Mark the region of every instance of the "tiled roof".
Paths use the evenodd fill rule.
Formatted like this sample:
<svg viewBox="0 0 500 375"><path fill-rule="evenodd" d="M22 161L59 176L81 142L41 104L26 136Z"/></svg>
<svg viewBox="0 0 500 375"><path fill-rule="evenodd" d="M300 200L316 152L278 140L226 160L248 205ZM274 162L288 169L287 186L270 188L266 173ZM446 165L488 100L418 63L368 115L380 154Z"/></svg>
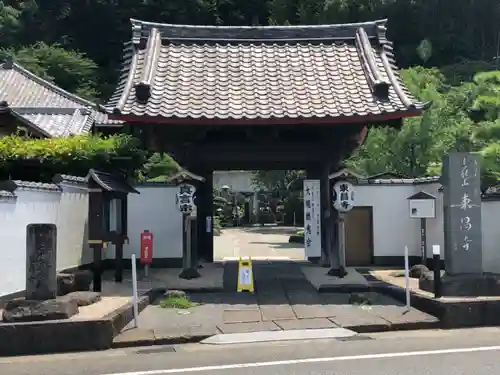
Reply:
<svg viewBox="0 0 500 375"><path fill-rule="evenodd" d="M68 92L28 71L20 65L11 61L7 61L2 64L0 71L0 101L7 103L10 108L40 107L45 108L69 108L94 107L95 104Z"/></svg>
<svg viewBox="0 0 500 375"><path fill-rule="evenodd" d="M27 122L49 137L65 137L73 135L88 133L91 129L94 119L94 112L86 108L18 108L12 109L12 113L21 119Z"/></svg>
<svg viewBox="0 0 500 375"><path fill-rule="evenodd" d="M430 176L432 177L409 178L403 178L381 179L368 179L359 181L365 184L377 184L398 185L404 185L409 184L414 185L430 183L440 183L440 176Z"/></svg>
<svg viewBox="0 0 500 375"><path fill-rule="evenodd" d="M385 21L340 25L302 26L233 27L169 25L132 20L132 41L126 45L122 73L117 89L106 107L117 116L149 116L176 119L226 119L319 118L345 120L364 116L375 120L385 116L401 117L419 114L427 105L417 101L404 86L395 66L392 44L386 39Z"/></svg>
<svg viewBox="0 0 500 375"><path fill-rule="evenodd" d="M20 120L44 135L50 137L61 137L88 133L94 123L94 119L98 118L100 124L108 121L107 115L96 104L70 93L30 72L18 64L11 61L6 61L0 67L0 113L10 112ZM115 123L117 120L108 120Z"/></svg>
<svg viewBox="0 0 500 375"><path fill-rule="evenodd" d="M95 115L94 122L95 126L99 127L100 126L121 126L123 125L123 121L110 119L107 113L103 112L96 112Z"/></svg>
<svg viewBox="0 0 500 375"><path fill-rule="evenodd" d="M62 174L58 174L54 176L53 181L56 184L64 183L79 184L86 184L87 180L86 177L77 176Z"/></svg>
<svg viewBox="0 0 500 375"><path fill-rule="evenodd" d="M139 192L130 185L126 179L121 176L103 172L98 171L91 169L86 179L87 180L93 179L100 187L106 191L110 192L129 193L135 193L139 194Z"/></svg>
<svg viewBox="0 0 500 375"><path fill-rule="evenodd" d="M35 182L31 181L13 180L4 180L0 182L0 190L7 191L12 193L18 189L44 190L49 191L60 191L60 189L57 185L49 183Z"/></svg>

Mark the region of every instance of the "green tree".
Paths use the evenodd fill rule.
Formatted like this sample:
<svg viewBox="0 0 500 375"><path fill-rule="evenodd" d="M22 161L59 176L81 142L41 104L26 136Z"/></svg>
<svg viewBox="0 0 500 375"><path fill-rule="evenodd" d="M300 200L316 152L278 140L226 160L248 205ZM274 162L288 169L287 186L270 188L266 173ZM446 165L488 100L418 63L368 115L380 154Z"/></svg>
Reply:
<svg viewBox="0 0 500 375"><path fill-rule="evenodd" d="M12 58L33 73L49 81L53 82L57 85L84 98L94 101L98 99L99 95L97 87L97 65L83 54L75 51L67 50L59 45L48 45L43 42L39 42L33 45L15 50L12 48L0 50L0 59Z"/></svg>
<svg viewBox="0 0 500 375"><path fill-rule="evenodd" d="M179 171L180 167L177 162L166 153L154 153L147 161L141 169L139 178L144 181L157 182L165 182L170 177Z"/></svg>

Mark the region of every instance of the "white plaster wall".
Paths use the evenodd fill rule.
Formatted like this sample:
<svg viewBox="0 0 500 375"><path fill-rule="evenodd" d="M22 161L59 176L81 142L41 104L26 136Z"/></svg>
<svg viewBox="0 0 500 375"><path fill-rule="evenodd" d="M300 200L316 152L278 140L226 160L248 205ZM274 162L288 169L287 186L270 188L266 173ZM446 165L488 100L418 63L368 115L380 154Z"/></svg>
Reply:
<svg viewBox="0 0 500 375"><path fill-rule="evenodd" d="M444 260L443 193L438 191L440 184L432 183L433 184L410 185L364 185L356 187L356 203L360 206L373 206L374 255L379 256L403 256L404 246L408 246L410 255L420 256L419 238L420 234L420 221L416 219L409 219L407 197L419 191L424 191L436 197L436 218L427 220L427 257L432 258L432 245L440 245L442 250L441 256ZM500 232L499 228L500 216L500 201L482 201L482 210L483 254L483 268L485 272L500 273Z"/></svg>
<svg viewBox="0 0 500 375"><path fill-rule="evenodd" d="M153 258L182 258L182 217L176 206L175 198L178 191L177 187L160 185L146 186L148 185L135 187L141 194L130 194L128 197L128 228L129 244L124 246L124 257L129 259L134 252L138 258L140 255L140 235L144 230L148 230L153 233ZM114 258L114 249L108 248L105 252L107 258Z"/></svg>
<svg viewBox="0 0 500 375"><path fill-rule="evenodd" d="M373 226L374 256L403 256L405 246L408 246L410 255L420 256L420 220L410 218L407 198L419 191L424 191L437 197L438 201L436 205L437 217L433 219L427 219L427 231L428 257L432 252L431 243L442 244L442 203L437 191L439 184L415 185L360 185L356 187L356 206L371 206L373 211Z"/></svg>
<svg viewBox="0 0 500 375"><path fill-rule="evenodd" d="M436 183L430 184L414 185L414 193L421 191L428 193L436 197L436 217L433 219L426 219L427 251L427 258L433 258L432 249L432 245L440 245L441 249L441 259L444 259L444 236L443 213L443 194L437 190L442 186ZM417 235L420 239L420 219L410 219L417 222ZM416 255L420 255L420 250L418 250Z"/></svg>
<svg viewBox="0 0 500 375"><path fill-rule="evenodd" d="M483 201L482 206L482 217L483 239L483 269L485 272L500 273L500 201Z"/></svg>
<svg viewBox="0 0 500 375"><path fill-rule="evenodd" d="M230 187L232 191L239 192L252 192L256 191L256 188L252 182L253 176L252 171L214 171L213 176L213 182L214 188L219 189L226 185Z"/></svg>
<svg viewBox="0 0 500 375"><path fill-rule="evenodd" d="M62 194L60 195L59 204L57 208L56 223L58 231L57 244L58 249L57 262L58 270L72 268L84 264L90 264L93 260L93 253L88 244L88 194L86 190L80 188L70 187L63 187Z"/></svg>
<svg viewBox="0 0 500 375"><path fill-rule="evenodd" d="M87 246L86 231L86 224L88 215L87 202L87 195L85 191L64 188L62 192L56 191L40 191L17 189L16 194L17 200L0 201L0 235L2 245L0 249L0 296L25 290L26 264L26 225L33 223L52 223L57 225L57 269L60 270L74 267L91 261L90 254Z"/></svg>

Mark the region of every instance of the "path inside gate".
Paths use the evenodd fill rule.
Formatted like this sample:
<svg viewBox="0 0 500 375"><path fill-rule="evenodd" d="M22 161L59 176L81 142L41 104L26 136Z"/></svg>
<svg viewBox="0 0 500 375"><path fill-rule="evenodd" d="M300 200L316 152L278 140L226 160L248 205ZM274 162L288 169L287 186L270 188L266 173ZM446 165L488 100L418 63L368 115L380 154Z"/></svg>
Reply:
<svg viewBox="0 0 500 375"><path fill-rule="evenodd" d="M216 293L187 293L189 299L199 305L184 310L163 308L159 306L161 298L141 312L138 319L139 329L132 329L132 323L117 338L118 342L137 339L137 335L143 340L156 340L163 343L165 338L207 336L224 333L242 333L268 331L281 331L310 329L347 328L362 332L383 331L393 329L427 328L434 327L437 321L434 317L414 309L405 313L405 307L390 297L374 293L319 293L306 276L309 267L313 267L322 274L326 273L327 269L308 264L303 259L303 248L282 246L290 235L273 231L264 233L254 232L243 229L226 231L225 238L220 238L216 245L216 249L219 260L226 259L219 267L223 267L223 291ZM237 273L237 260L238 256L252 256L255 288L255 293L236 293ZM228 248L221 250L221 243L227 243Z"/></svg>
<svg viewBox="0 0 500 375"><path fill-rule="evenodd" d="M298 228L290 227L245 227L241 228L230 228L224 229L221 235L214 237L214 259L218 261L238 259L240 257L251 257L252 259L287 260L305 260L306 258L304 247L302 244L292 243L288 242L290 235L296 234Z"/></svg>

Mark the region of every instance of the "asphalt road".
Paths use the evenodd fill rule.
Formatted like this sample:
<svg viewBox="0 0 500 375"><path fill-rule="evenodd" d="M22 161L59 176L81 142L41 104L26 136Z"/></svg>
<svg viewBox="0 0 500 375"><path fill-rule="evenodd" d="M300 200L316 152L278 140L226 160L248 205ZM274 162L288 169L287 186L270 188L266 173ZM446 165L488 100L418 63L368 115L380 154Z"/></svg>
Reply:
<svg viewBox="0 0 500 375"><path fill-rule="evenodd" d="M286 342L230 346L215 346L194 344L171 347L154 347L42 356L0 358L0 374L19 375L152 375L188 373L206 375L342 375L500 375L500 329L496 328L447 331L427 331L377 334L371 335L371 339L351 341L323 340Z"/></svg>

